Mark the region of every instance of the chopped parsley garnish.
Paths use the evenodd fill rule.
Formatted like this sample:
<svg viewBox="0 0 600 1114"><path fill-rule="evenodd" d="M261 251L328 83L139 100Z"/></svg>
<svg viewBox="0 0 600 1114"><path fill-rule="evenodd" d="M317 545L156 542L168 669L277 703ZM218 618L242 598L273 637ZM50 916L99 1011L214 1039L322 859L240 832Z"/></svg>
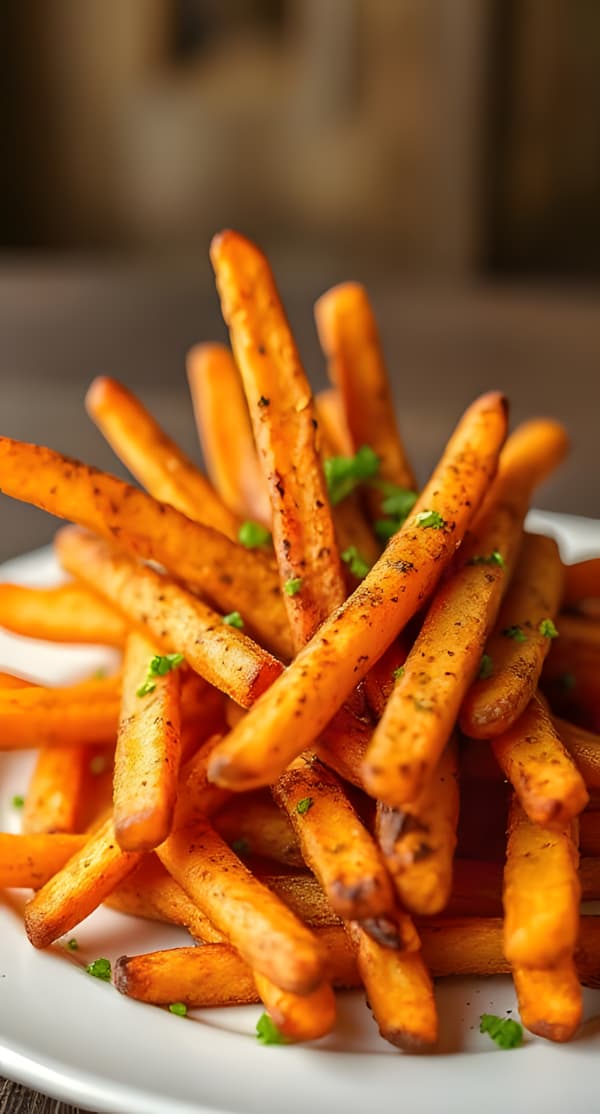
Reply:
<svg viewBox="0 0 600 1114"><path fill-rule="evenodd" d="M380 519L375 521L374 528L376 535L383 541L388 541L397 531L400 527L395 520L390 518L391 519Z"/></svg>
<svg viewBox="0 0 600 1114"><path fill-rule="evenodd" d="M353 457L338 456L329 458L324 461L324 472L331 504L336 505L349 495L359 483L374 478L379 470L379 457L369 445L360 447Z"/></svg>
<svg viewBox="0 0 600 1114"><path fill-rule="evenodd" d="M73 937L68 940L66 944L67 950L72 951L78 951L79 945L77 939Z"/></svg>
<svg viewBox="0 0 600 1114"><path fill-rule="evenodd" d="M495 565L503 569L505 568L505 562L503 556L498 550L494 550L490 555L477 555L472 557L469 562L470 565Z"/></svg>
<svg viewBox="0 0 600 1114"><path fill-rule="evenodd" d="M108 674L106 667L100 667L94 671L92 679L97 680L101 680L106 678Z"/></svg>
<svg viewBox="0 0 600 1114"><path fill-rule="evenodd" d="M523 1042L523 1030L521 1025L511 1018L503 1018L490 1014L482 1014L480 1018L480 1033L487 1033L501 1049L511 1049L520 1046Z"/></svg>
<svg viewBox="0 0 600 1114"><path fill-rule="evenodd" d="M92 976L105 981L111 981L111 962L106 958L98 958L90 963L86 968L86 972Z"/></svg>
<svg viewBox="0 0 600 1114"><path fill-rule="evenodd" d="M19 809L24 807L25 803L25 797L21 795L14 795L11 802L13 807Z"/></svg>
<svg viewBox="0 0 600 1114"><path fill-rule="evenodd" d="M181 1002L174 1002L169 1005L169 1011L174 1014L178 1016L184 1017L188 1014L188 1009L185 1003Z"/></svg>
<svg viewBox="0 0 600 1114"><path fill-rule="evenodd" d="M286 595L290 596L294 596L301 591L303 584L303 580L299 577L287 579L284 584L283 589Z"/></svg>
<svg viewBox="0 0 600 1114"><path fill-rule="evenodd" d="M256 1024L256 1030L257 1040L264 1045L269 1045L286 1044L285 1038L267 1013L263 1013Z"/></svg>
<svg viewBox="0 0 600 1114"><path fill-rule="evenodd" d="M272 540L270 532L259 523L249 520L242 523L238 532L238 541L245 547L251 549L260 547L269 544Z"/></svg>
<svg viewBox="0 0 600 1114"><path fill-rule="evenodd" d="M375 485L383 491L384 497L381 504L381 508L386 517L376 521L374 528L376 533L382 540L387 541L401 528L411 511L418 497L417 493L387 482L382 482Z"/></svg>
<svg viewBox="0 0 600 1114"><path fill-rule="evenodd" d="M359 579L364 579L370 569L369 565L360 554L356 546L352 545L341 553L341 558L344 563L347 564L352 574Z"/></svg>
<svg viewBox="0 0 600 1114"><path fill-rule="evenodd" d="M502 635L519 643L527 642L527 636L520 625L513 625L502 630Z"/></svg>
<svg viewBox="0 0 600 1114"><path fill-rule="evenodd" d="M405 671L405 666L402 665L398 667L393 671L392 675L394 680L398 680L404 675Z"/></svg>
<svg viewBox="0 0 600 1114"><path fill-rule="evenodd" d="M494 669L493 665L493 661L490 655L484 653L481 658L478 674L478 679L483 680L489 679L493 674Z"/></svg>
<svg viewBox="0 0 600 1114"><path fill-rule="evenodd" d="M231 845L231 849L238 855L248 854L250 851L250 843L246 838L242 837L234 840Z"/></svg>
<svg viewBox="0 0 600 1114"><path fill-rule="evenodd" d="M155 682L157 677L161 677L178 668L184 661L184 655L180 653L172 653L165 655L155 655L151 660L148 670L147 678L137 691L136 696L142 697L151 693L155 690L156 686Z"/></svg>
<svg viewBox="0 0 600 1114"><path fill-rule="evenodd" d="M223 619L223 623L230 626L241 630L244 626L244 622L239 611L234 611L222 617Z"/></svg>
<svg viewBox="0 0 600 1114"><path fill-rule="evenodd" d="M444 519L438 511L432 510L425 510L415 516L415 524L422 528L441 529L445 527L446 523Z"/></svg>
<svg viewBox="0 0 600 1114"><path fill-rule="evenodd" d="M559 633L553 621L549 618L545 618L540 623L538 629L540 634L544 637L550 639L554 639L558 637Z"/></svg>
<svg viewBox="0 0 600 1114"><path fill-rule="evenodd" d="M304 815L309 811L313 804L313 799L310 797L303 798L297 803L296 810L300 815Z"/></svg>

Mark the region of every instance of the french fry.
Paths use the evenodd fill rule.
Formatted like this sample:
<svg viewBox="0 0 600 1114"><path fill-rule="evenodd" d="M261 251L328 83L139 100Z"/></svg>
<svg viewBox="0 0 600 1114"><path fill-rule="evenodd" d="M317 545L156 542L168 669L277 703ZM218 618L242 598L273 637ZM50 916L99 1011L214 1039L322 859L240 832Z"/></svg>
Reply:
<svg viewBox="0 0 600 1114"><path fill-rule="evenodd" d="M567 957L550 969L535 969L523 967L514 967L512 973L519 1004L519 1012L522 1023L528 1030L551 1041L563 1043L571 1039L581 1024L583 1007L581 987L573 958Z"/></svg>
<svg viewBox="0 0 600 1114"><path fill-rule="evenodd" d="M156 647L140 634L132 633L127 640L123 669L123 685L114 769L113 819L115 834L120 847L126 851L150 851L166 838L171 829L177 793L177 783L181 751L181 678L176 668L147 682L150 665L157 654Z"/></svg>
<svg viewBox="0 0 600 1114"><path fill-rule="evenodd" d="M207 943L224 943L224 937L177 883L154 854L145 854L133 871L120 881L104 901L105 905L121 912L147 919L176 924L186 929L195 940Z"/></svg>
<svg viewBox="0 0 600 1114"><path fill-rule="evenodd" d="M445 910L445 916L454 917L474 916L479 917L500 917L502 913L502 878L503 868L501 862L489 862L484 860L456 859L454 865L453 889L449 902ZM580 859L579 868L579 879L581 887L582 899L586 901L598 900L600 896L600 860L597 849L598 842L582 837L580 841L581 850L588 856ZM580 823L595 815L583 813Z"/></svg>
<svg viewBox="0 0 600 1114"><path fill-rule="evenodd" d="M112 476L44 448L0 437L0 485L5 494L32 504L86 528L127 550L133 556L159 563L179 578L200 589L212 602L226 613L239 609L264 644L286 657L291 653L285 615L271 559L261 553L250 552L211 528L193 521L178 511Z"/></svg>
<svg viewBox="0 0 600 1114"><path fill-rule="evenodd" d="M308 995L298 995L282 990L255 970L254 979L257 990L266 1009L281 1035L287 1043L316 1040L328 1034L335 1024L336 1014L335 998L331 985L325 981Z"/></svg>
<svg viewBox="0 0 600 1114"><path fill-rule="evenodd" d="M378 839L403 907L415 914L426 915L436 914L445 908L451 894L453 862L459 806L457 757L455 741L451 741L445 749L433 776L417 800L404 810L395 809L379 803L377 813L377 831Z"/></svg>
<svg viewBox="0 0 600 1114"><path fill-rule="evenodd" d="M564 745L540 696L534 695L525 711L513 726L492 741L493 753L501 769L512 784L523 809L533 823L561 830L582 811L589 799L584 780L573 759Z"/></svg>
<svg viewBox="0 0 600 1114"><path fill-rule="evenodd" d="M315 749L322 761L342 778L358 788L362 789L364 785L362 771L362 765L374 726L366 715L359 716L347 705L343 705L322 732Z"/></svg>
<svg viewBox="0 0 600 1114"><path fill-rule="evenodd" d="M256 855L268 858L291 867L301 867L304 863L293 828L285 812L275 804L270 794L263 790L244 795L243 803L236 797L213 817L214 828L239 855Z"/></svg>
<svg viewBox="0 0 600 1114"><path fill-rule="evenodd" d="M341 394L354 451L368 443L380 458L379 478L406 489L415 490L415 478L408 461L395 418L393 400L374 315L365 288L356 283L344 283L323 294L315 305L315 318L321 344L327 358L330 378ZM380 499L376 498L373 509L378 516Z"/></svg>
<svg viewBox="0 0 600 1114"><path fill-rule="evenodd" d="M90 758L90 746L61 746L40 748L25 796L22 824L22 831L29 834L58 832L63 833L73 833L81 830L83 803L82 791L86 768Z"/></svg>
<svg viewBox="0 0 600 1114"><path fill-rule="evenodd" d="M183 653L190 667L243 706L249 705L282 671L280 663L240 631L223 622L223 618L194 595L169 578L146 566L139 565L131 558L103 541L70 526L59 531L55 543L58 556L63 566L84 578L96 581L107 598L122 610L133 624L150 635L166 652Z"/></svg>
<svg viewBox="0 0 600 1114"><path fill-rule="evenodd" d="M10 689L6 687L0 688L0 750L12 750L38 746L86 745L114 741L118 716L120 681L119 677L108 677L68 686L51 688L40 686L30 686Z"/></svg>
<svg viewBox="0 0 600 1114"><path fill-rule="evenodd" d="M317 392L315 396L315 403L320 424L334 455L351 456L353 451L353 445L347 425L343 402L339 390L335 387L329 387Z"/></svg>
<svg viewBox="0 0 600 1114"><path fill-rule="evenodd" d="M45 884L86 841L87 836L82 834L15 834L3 832L0 835L0 888L37 888Z"/></svg>
<svg viewBox="0 0 600 1114"><path fill-rule="evenodd" d="M76 582L52 588L36 588L19 585L0 584L0 627L23 636L55 642L92 643L120 647L124 644L127 626L120 614L102 600L96 593Z"/></svg>
<svg viewBox="0 0 600 1114"><path fill-rule="evenodd" d="M200 344L193 347L187 355L187 372L198 432L207 469L216 490L225 504L240 521L250 519L270 528L271 512L268 491L259 465L247 406L238 369L231 353L226 346L218 344ZM227 399L227 421L223 421L223 399Z"/></svg>
<svg viewBox="0 0 600 1114"><path fill-rule="evenodd" d="M303 645L344 597L343 582L325 481L319 461L316 422L311 392L266 258L250 241L229 230L212 239L211 254L223 315L228 326L235 358L242 378L261 466L268 485L273 517L273 535L285 604L297 647ZM285 584L301 577L300 591L285 593Z"/></svg>
<svg viewBox="0 0 600 1114"><path fill-rule="evenodd" d="M462 420L411 517L389 543L381 558L348 600L320 628L283 675L213 753L210 775L218 783L240 790L272 783L290 761L315 739L362 678L431 593L455 551L493 474L506 428L506 405L502 396L493 393L476 401ZM444 525L441 529L425 527L419 516L439 515Z"/></svg>
<svg viewBox="0 0 600 1114"><path fill-rule="evenodd" d="M585 599L600 598L600 557L594 557L587 560L565 566L565 573L562 602L562 607L569 607Z"/></svg>
<svg viewBox="0 0 600 1114"><path fill-rule="evenodd" d="M434 598L420 632L406 660L402 674L389 699L370 746L363 769L368 792L395 807L413 800L423 789L453 729L463 698L481 666L485 640L495 622L507 581L514 568L532 486L566 450L567 440L562 426L548 421L521 426L509 439L501 455L498 474L460 552L458 570L444 582ZM560 561L555 551L556 581L560 579ZM539 649L539 668L544 657Z"/></svg>
<svg viewBox="0 0 600 1114"><path fill-rule="evenodd" d="M357 950L357 967L382 1037L398 1047L413 1052L428 1050L437 1042L438 1022L432 981L420 950L405 953L382 947L357 925L353 923L350 927L350 936Z"/></svg>
<svg viewBox="0 0 600 1114"><path fill-rule="evenodd" d="M546 656L555 633L554 623L562 589L562 567L557 545L552 539L535 535L525 535L518 565L499 614L495 630L485 646L490 662L490 675L475 681L464 699L460 718L461 728L466 735L477 738L495 737L510 729L524 711L535 692Z"/></svg>
<svg viewBox="0 0 600 1114"><path fill-rule="evenodd" d="M224 504L204 475L167 435L138 399L120 383L108 377L99 377L93 381L86 395L86 406L88 413L122 462L156 500L169 504L193 520L214 528L237 542L239 521Z"/></svg>
<svg viewBox="0 0 600 1114"><path fill-rule="evenodd" d="M513 800L510 813L507 852L504 876L504 948L506 957L514 967L544 968L553 966L573 954L578 937L580 888L577 873L577 851L569 827L560 832L544 829L528 820L517 801Z"/></svg>
<svg viewBox="0 0 600 1114"><path fill-rule="evenodd" d="M583 812L579 819L579 828L580 848L582 855L600 856L600 813L596 812Z"/></svg>
<svg viewBox="0 0 600 1114"><path fill-rule="evenodd" d="M214 830L207 820L197 817L193 823L174 831L157 850L158 857L181 886L254 969L285 990L300 994L312 992L322 981L322 963L316 941L307 928L265 887L254 877Z"/></svg>
<svg viewBox="0 0 600 1114"><path fill-rule="evenodd" d="M600 790L600 735L588 731L576 725L569 723L555 716L554 721L560 736L574 760L589 790Z"/></svg>
<svg viewBox="0 0 600 1114"><path fill-rule="evenodd" d="M0 689L18 689L35 687L35 682L27 678L6 672L2 671L0 674Z"/></svg>

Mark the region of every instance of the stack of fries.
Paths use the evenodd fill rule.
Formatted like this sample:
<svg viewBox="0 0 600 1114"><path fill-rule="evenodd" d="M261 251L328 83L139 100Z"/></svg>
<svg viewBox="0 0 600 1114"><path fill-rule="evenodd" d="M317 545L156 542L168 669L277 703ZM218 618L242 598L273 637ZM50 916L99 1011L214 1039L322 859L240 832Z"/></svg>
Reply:
<svg viewBox="0 0 600 1114"><path fill-rule="evenodd" d="M256 246L232 231L214 239L211 254L232 348L202 344L188 355L189 381L209 479L173 444L136 398L111 379L95 380L87 397L88 412L145 491L44 448L0 437L0 488L71 523L56 536L56 555L71 581L51 590L0 585L0 626L31 638L107 644L124 651L118 674L49 689L5 673L0 678L0 749L40 747L24 806L22 835L0 834L0 885L35 889L25 909L25 928L33 946L46 949L101 905L186 927L194 946L118 959L113 975L118 991L147 1002L189 1008L263 1001L275 1040L304 1041L321 1037L335 1025L335 987L363 986L382 1036L404 1050L427 1050L436 1044L438 1025L432 976L512 972L524 1026L556 1042L570 1039L581 1021L581 984L600 986L600 918L580 915L580 898L600 898L600 754L600 558L565 569L553 540L524 533L524 521L534 489L564 457L568 442L561 424L539 418L507 435L507 402L499 393L486 393L467 410L420 494L398 431L373 313L363 287L345 283L317 301L316 320L333 387L313 399L268 263Z"/></svg>

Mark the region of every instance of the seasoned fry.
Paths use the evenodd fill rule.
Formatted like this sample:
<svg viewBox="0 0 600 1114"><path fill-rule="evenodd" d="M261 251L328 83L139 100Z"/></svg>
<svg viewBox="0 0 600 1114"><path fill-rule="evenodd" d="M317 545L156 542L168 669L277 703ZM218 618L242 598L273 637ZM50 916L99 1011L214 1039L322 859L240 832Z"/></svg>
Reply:
<svg viewBox="0 0 600 1114"><path fill-rule="evenodd" d="M0 672L0 689L14 689L35 687L35 682L24 677L5 672Z"/></svg>
<svg viewBox="0 0 600 1114"><path fill-rule="evenodd" d="M562 830L584 808L589 798L582 775L562 741L553 724L551 717L539 695L534 695L525 711L514 725L492 742L493 753L501 769L512 784L524 810L533 823Z"/></svg>
<svg viewBox="0 0 600 1114"><path fill-rule="evenodd" d="M275 804L270 794L263 790L244 795L243 803L236 797L213 817L214 828L239 855L255 855L268 858L292 867L301 867L304 863L293 828L285 812Z"/></svg>
<svg viewBox="0 0 600 1114"><path fill-rule="evenodd" d="M309 993L321 983L322 965L317 943L307 928L265 887L250 872L217 834L207 820L198 817L192 824L174 831L157 850L158 857L182 887L255 970L264 975L283 989L296 993Z"/></svg>
<svg viewBox="0 0 600 1114"><path fill-rule="evenodd" d="M565 575L563 588L562 607L569 607L584 599L600 598L600 556L566 566L564 571Z"/></svg>
<svg viewBox="0 0 600 1114"><path fill-rule="evenodd" d="M343 402L339 391L335 386L318 391L315 396L315 403L322 434L325 434L328 443L333 455L350 456L353 451L352 441L347 426Z"/></svg>
<svg viewBox="0 0 600 1114"><path fill-rule="evenodd" d="M239 521L224 504L203 474L167 435L138 399L120 383L108 377L99 377L93 381L86 395L86 406L88 413L122 462L156 500L167 503L192 519L221 532L231 539L237 541Z"/></svg>
<svg viewBox="0 0 600 1114"><path fill-rule="evenodd" d="M176 668L147 682L150 664L157 655L156 647L142 635L134 633L128 637L123 668L123 687L114 768L113 818L115 834L120 847L126 851L145 851L153 849L166 838L171 829L177 793L177 783L181 751L181 677Z"/></svg>
<svg viewBox="0 0 600 1114"><path fill-rule="evenodd" d="M125 622L118 612L104 602L96 593L76 582L52 588L37 588L0 583L0 626L22 636L56 642L94 643L120 647L124 644L127 628Z"/></svg>
<svg viewBox="0 0 600 1114"><path fill-rule="evenodd" d="M303 581L299 592L283 595L297 647L304 644L344 597L342 576L324 476L319 462L316 422L311 392L266 258L250 241L229 230L212 239L211 259L215 272L224 318L229 327L232 347L241 373L261 466L268 485L273 517L273 536L282 586L300 576Z"/></svg>
<svg viewBox="0 0 600 1114"><path fill-rule="evenodd" d="M211 528L193 521L178 511L114 477L47 449L0 437L0 485L4 493L74 522L121 546L135 557L156 561L178 577L194 586L226 613L238 609L263 643L284 656L290 656L290 647L284 611L271 559L257 551L250 552Z"/></svg>
<svg viewBox="0 0 600 1114"><path fill-rule="evenodd" d="M507 582L515 563L532 486L566 449L566 434L558 423L542 422L521 427L510 437L501 455L498 474L460 552L458 569L439 589L374 734L365 762L365 783L370 793L395 807L411 801L422 791L454 727L462 699L481 666L490 662L482 657L485 639L493 626ZM560 579L560 562L556 551L556 581ZM538 655L540 669L543 658L541 648Z"/></svg>
<svg viewBox="0 0 600 1114"><path fill-rule="evenodd" d="M600 735L587 731L582 728L555 717L554 721L561 739L565 744L572 756L589 790L600 790Z"/></svg>
<svg viewBox="0 0 600 1114"><path fill-rule="evenodd" d="M238 369L228 348L219 344L199 344L192 348L187 355L187 372L198 432L207 469L216 490L225 504L240 521L250 519L270 528L271 512L268 491L259 465L247 406ZM227 421L223 421L223 399L227 405Z"/></svg>
<svg viewBox="0 0 600 1114"><path fill-rule="evenodd" d="M106 898L104 904L119 911L148 919L176 924L186 929L195 940L211 943L224 942L223 936L172 877L154 854L143 855L135 869L124 878Z"/></svg>
<svg viewBox="0 0 600 1114"><path fill-rule="evenodd" d="M459 808L457 756L455 742L451 741L445 749L432 778L417 800L404 810L396 809L379 803L377 813L377 835L402 905L413 914L428 915L438 913L445 908L451 893L453 861Z"/></svg>
<svg viewBox="0 0 600 1114"><path fill-rule="evenodd" d="M315 304L315 318L321 344L327 358L330 378L340 392L354 451L368 443L380 458L379 478L404 488L415 490L415 478L408 461L396 422L392 394L373 312L365 288L356 283L345 283L335 287L323 295ZM379 498L372 509L379 515Z"/></svg>
<svg viewBox="0 0 600 1114"><path fill-rule="evenodd" d="M59 532L55 543L60 562L67 568L83 578L95 581L108 599L126 613L130 621L150 635L167 652L184 654L188 665L242 706L248 706L282 672L280 663L254 643L243 632L224 623L222 617L177 583L147 566L143 566L101 540L69 526Z"/></svg>
<svg viewBox="0 0 600 1114"><path fill-rule="evenodd" d="M6 687L0 688L0 750L11 750L39 746L86 745L114 741L118 717L120 680L117 676L83 682L70 686L51 688L32 686L10 689Z"/></svg>
<svg viewBox="0 0 600 1114"><path fill-rule="evenodd" d="M84 804L82 791L87 765L90 759L90 746L59 746L40 749L25 797L22 824L22 831L29 834L54 833L72 833L80 831Z"/></svg>
<svg viewBox="0 0 600 1114"><path fill-rule="evenodd" d="M358 716L348 705L344 705L327 725L320 736L316 751L323 762L349 783L361 789L363 788L362 764L372 734L373 726L369 717L365 715Z"/></svg>
<svg viewBox="0 0 600 1114"><path fill-rule="evenodd" d="M210 772L216 782L240 790L272 783L288 763L314 740L361 679L429 595L445 569L492 477L506 428L506 405L502 395L485 395L471 407L459 425L411 517L389 543L381 558L346 603L325 622L283 675L213 753ZM444 525L438 529L425 527L419 516L439 515Z"/></svg>
<svg viewBox="0 0 600 1114"><path fill-rule="evenodd" d="M25 888L37 888L46 883L85 842L88 836L79 834L16 834L1 832L0 837L0 888L14 887Z"/></svg>
<svg viewBox="0 0 600 1114"><path fill-rule="evenodd" d="M334 994L330 983L324 982L308 995L298 995L282 990L256 971L254 975L255 985L262 1001L278 1030L287 1043L316 1040L324 1036L334 1027L336 1016L336 1006Z"/></svg>
<svg viewBox="0 0 600 1114"><path fill-rule="evenodd" d="M490 661L490 675L474 682L463 703L460 719L461 727L465 734L478 738L495 737L510 729L524 711L535 692L545 659L556 631L554 623L562 589L562 567L557 545L552 539L535 535L525 535L519 561L499 615L495 630L485 647Z"/></svg>
<svg viewBox="0 0 600 1114"><path fill-rule="evenodd" d="M552 831L531 823L514 799L510 811L506 862L504 877L504 948L506 957L513 966L539 968L551 967L573 954L578 937L580 888L577 873L577 851L570 830Z"/></svg>
<svg viewBox="0 0 600 1114"><path fill-rule="evenodd" d="M518 1000L520 1017L525 1028L538 1035L555 1042L566 1042L573 1037L581 1022L583 1006L581 989L574 960L568 956L551 969L536 969L514 966L512 973Z"/></svg>

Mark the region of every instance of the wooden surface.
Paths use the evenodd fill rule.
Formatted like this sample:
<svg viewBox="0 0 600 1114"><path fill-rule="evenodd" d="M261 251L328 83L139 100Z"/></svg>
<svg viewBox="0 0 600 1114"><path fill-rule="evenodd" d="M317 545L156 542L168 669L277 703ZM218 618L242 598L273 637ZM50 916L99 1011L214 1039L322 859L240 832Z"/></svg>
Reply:
<svg viewBox="0 0 600 1114"><path fill-rule="evenodd" d="M182 366L186 349L197 340L222 339L224 332L206 262L193 269L150 272L119 266L43 265L0 266L0 433L43 443L123 474L82 410L86 385L98 373L112 374L132 386L188 451L198 452ZM571 460L538 496L539 507L600 517L600 472L597 455L600 442L600 294L507 288L422 292L377 282L370 284L393 377L396 400L406 440L421 479L427 475L461 411L477 393L495 386L505 390L511 399L514 421L543 412L564 420L574 441ZM312 301L330 284L345 277L323 267L316 273L282 269L281 286L314 385L323 384L323 370L312 322ZM42 514L0 496L0 559L9 557L49 541L56 524ZM74 1108L5 1082L0 1093L0 1114L72 1114Z"/></svg>

